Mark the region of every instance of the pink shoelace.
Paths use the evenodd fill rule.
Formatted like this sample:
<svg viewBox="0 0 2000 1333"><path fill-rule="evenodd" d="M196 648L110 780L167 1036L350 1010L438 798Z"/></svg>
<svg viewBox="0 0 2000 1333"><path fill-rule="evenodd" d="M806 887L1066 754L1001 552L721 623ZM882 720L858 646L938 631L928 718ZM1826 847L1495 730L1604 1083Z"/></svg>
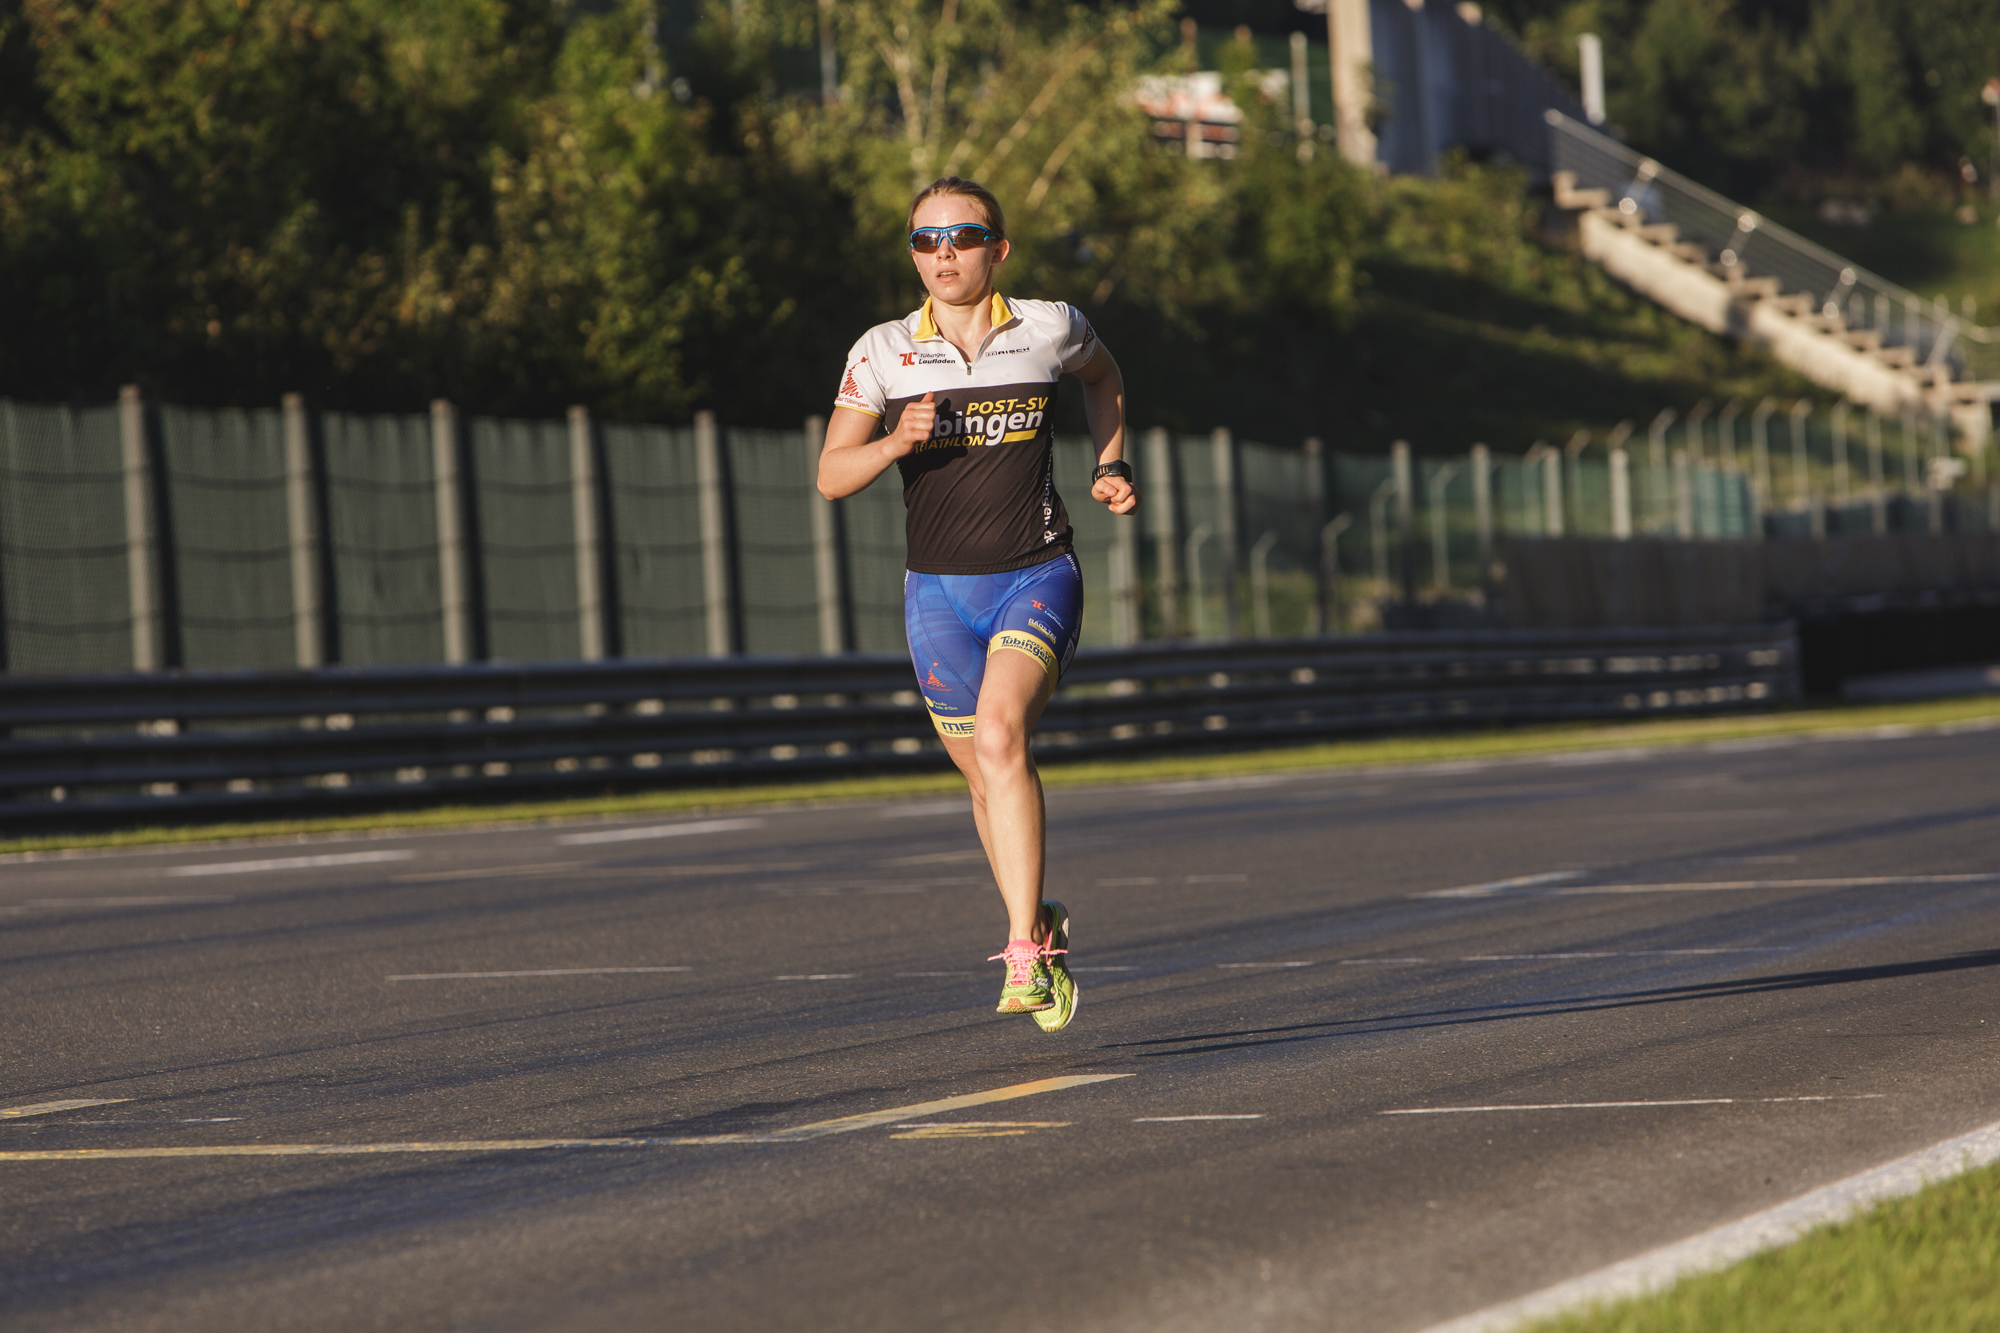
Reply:
<svg viewBox="0 0 2000 1333"><path fill-rule="evenodd" d="M992 956L986 961L1003 961L1007 967L1006 985L1029 985L1033 978L1032 966L1037 959L1067 952L1063 949L1051 949L1046 943L1037 944L1030 940L1010 940L1001 953Z"/></svg>

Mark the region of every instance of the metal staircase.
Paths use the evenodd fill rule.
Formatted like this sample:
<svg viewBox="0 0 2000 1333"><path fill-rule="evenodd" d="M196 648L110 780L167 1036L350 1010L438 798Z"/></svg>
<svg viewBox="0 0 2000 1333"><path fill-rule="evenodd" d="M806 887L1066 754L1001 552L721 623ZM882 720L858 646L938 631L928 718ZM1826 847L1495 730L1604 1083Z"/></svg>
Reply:
<svg viewBox="0 0 2000 1333"><path fill-rule="evenodd" d="M1994 404L2000 401L2000 332L1958 319L1941 303L1932 304L1553 109L1544 115L1550 130L1551 179L1558 206L1576 212L1583 253L1621 280L1674 312L1719 334L1764 343L1785 365L1883 415L1931 414L1948 418L1963 449L1979 450L1993 431Z"/></svg>

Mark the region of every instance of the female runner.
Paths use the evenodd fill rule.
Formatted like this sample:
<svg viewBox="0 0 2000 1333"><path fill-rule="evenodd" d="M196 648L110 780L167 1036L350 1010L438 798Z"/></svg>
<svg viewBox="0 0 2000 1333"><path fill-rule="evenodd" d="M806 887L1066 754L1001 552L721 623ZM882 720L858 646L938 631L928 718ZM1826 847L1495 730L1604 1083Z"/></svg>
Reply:
<svg viewBox="0 0 2000 1333"><path fill-rule="evenodd" d="M869 330L852 348L826 436L817 486L831 500L858 493L895 465L901 469L907 514L906 630L922 693L945 748L968 782L977 830L1007 909L1009 929L999 1013L1028 1013L1046 1031L1061 1030L1075 1013L1076 989L1065 962L1070 922L1061 903L1043 901L1046 808L1027 740L1077 645L1083 592L1065 508L1054 488L1051 407L1060 374L1074 374L1084 385L1086 415L1098 457L1090 494L1116 514L1131 514L1139 503L1124 456L1123 376L1083 315L1067 304L1004 298L995 290L996 271L1009 255L1004 213L992 193L975 183L948 176L919 191L908 215L909 250L929 297L918 311Z"/></svg>

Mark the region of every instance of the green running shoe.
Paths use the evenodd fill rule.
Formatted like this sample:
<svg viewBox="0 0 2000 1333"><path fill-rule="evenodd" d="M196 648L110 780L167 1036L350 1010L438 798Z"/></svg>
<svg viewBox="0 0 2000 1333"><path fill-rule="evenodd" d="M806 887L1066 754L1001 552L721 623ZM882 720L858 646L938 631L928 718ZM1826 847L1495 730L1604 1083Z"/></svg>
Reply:
<svg viewBox="0 0 2000 1333"><path fill-rule="evenodd" d="M1010 940L1001 953L991 957L988 961L1003 961L1008 969L996 1012L1005 1014L1022 1013L1037 1014L1054 1006L1055 1002L1050 989L1050 972L1044 957L1044 947L1029 940Z"/></svg>
<svg viewBox="0 0 2000 1333"><path fill-rule="evenodd" d="M1056 1032L1066 1027L1074 1015L1078 1000L1077 987L1065 961L1069 945L1069 913L1060 902L1049 900L1044 903L1049 931L1041 948L1049 976L1049 988L1053 1002L1050 1008L1032 1013L1033 1020L1046 1032Z"/></svg>

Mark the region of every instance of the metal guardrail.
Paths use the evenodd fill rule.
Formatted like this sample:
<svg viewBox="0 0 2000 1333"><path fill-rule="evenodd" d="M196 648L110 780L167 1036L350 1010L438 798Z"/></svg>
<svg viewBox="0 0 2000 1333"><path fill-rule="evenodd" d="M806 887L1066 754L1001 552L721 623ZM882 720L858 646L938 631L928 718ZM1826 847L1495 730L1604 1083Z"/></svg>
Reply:
<svg viewBox="0 0 2000 1333"><path fill-rule="evenodd" d="M944 766L946 762L916 693L906 657L868 656L289 671L0 677L0 827L17 834L64 827L245 817L430 803ZM1797 643L1790 625L1681 630L1425 632L1295 640L1154 645L1079 654L1040 723L1035 752L1044 759L1133 755L1174 746L1269 744L1396 729L1641 716L1768 706L1797 696Z"/></svg>
<svg viewBox="0 0 2000 1333"><path fill-rule="evenodd" d="M2000 331L1963 321L1940 304L1933 304L1573 119L1553 110L1544 114L1549 127L1552 170L1573 173L1579 188L1605 190L1613 207L1645 224L1672 224L1683 241L1702 247L1720 276L1776 279L1782 294L1805 294L1822 317L1839 320L1845 332L1877 334L1883 347L1908 349L1913 365L1946 370L1953 379L2000 379Z"/></svg>

